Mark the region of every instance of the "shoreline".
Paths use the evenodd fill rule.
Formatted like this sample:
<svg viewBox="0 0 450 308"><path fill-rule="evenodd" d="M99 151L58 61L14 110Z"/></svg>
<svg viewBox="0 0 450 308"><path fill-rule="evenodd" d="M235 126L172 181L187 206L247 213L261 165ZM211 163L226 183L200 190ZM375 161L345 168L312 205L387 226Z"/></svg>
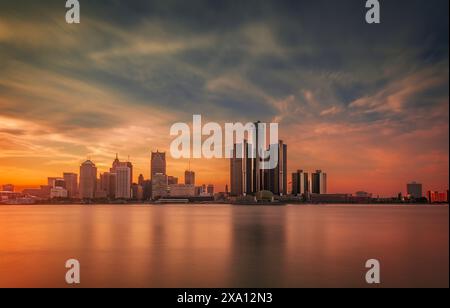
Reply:
<svg viewBox="0 0 450 308"><path fill-rule="evenodd" d="M341 203L294 203L276 204L278 203L270 204L235 204L228 202L221 203L119 203L92 203L88 204L84 203L45 203L23 204L10 204L0 203L0 207L10 207L19 206L23 207L56 206L64 207L73 206L84 206L88 207L103 206L115 206L119 207L123 206L127 207L136 206L156 206L160 207L169 206L203 206L207 207L222 206L251 207L287 207L285 206L314 207L326 206L333 207L343 206L356 207L424 207L428 208L433 207L449 207L448 203L425 204L415 203Z"/></svg>

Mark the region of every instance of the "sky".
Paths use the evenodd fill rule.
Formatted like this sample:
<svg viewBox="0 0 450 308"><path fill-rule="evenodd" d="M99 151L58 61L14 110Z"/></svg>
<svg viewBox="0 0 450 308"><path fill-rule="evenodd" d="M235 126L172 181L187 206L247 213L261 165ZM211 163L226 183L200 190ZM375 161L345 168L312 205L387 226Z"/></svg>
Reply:
<svg viewBox="0 0 450 308"><path fill-rule="evenodd" d="M426 190L447 190L449 174L449 99L448 0L412 0L381 1L381 24L366 24L364 0L327 1L319 0L302 1L172 0L150 1L81 1L81 24L66 24L64 1L0 1L0 184L12 183L22 187L46 184L47 176L57 176L64 172L78 172L80 164L88 158L94 161L101 172L108 170L117 152L123 161L129 157L135 168L134 174L149 177L151 151L168 151L173 138L169 134L170 127L177 122L191 123L193 114L201 114L204 120L221 123L257 121L280 123L280 138L288 145L288 171L321 169L328 173L329 193L352 193L362 190L387 197L405 191L407 182L416 181L423 183ZM214 183L221 191L229 180L229 163L226 159L203 160L191 160L191 168L196 171L198 184ZM190 162L172 159L168 153L168 173L181 179Z"/></svg>

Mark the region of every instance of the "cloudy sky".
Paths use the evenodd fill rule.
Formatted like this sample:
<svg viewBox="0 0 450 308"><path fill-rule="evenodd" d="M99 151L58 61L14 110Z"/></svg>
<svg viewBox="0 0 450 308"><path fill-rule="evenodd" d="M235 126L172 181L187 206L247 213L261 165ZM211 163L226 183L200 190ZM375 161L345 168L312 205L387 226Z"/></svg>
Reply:
<svg viewBox="0 0 450 308"><path fill-rule="evenodd" d="M323 169L328 173L330 192L352 192L363 190L383 195L392 195L404 190L407 182L414 180L424 183L426 189L445 190L448 186L449 156L449 99L448 0L409 0L381 1L382 21L380 25L365 24L365 10L363 0L325 1L241 0L81 1L81 25L65 24L65 1L0 1L0 184L11 182L21 186L45 184L47 176L56 176L65 171L78 171L79 164L89 156L102 171L108 169L117 151L124 160L129 155L136 168L135 174L149 175L149 157L152 150L168 150L172 139L169 135L170 126L176 122L191 122L193 114L201 114L205 121L230 122L262 121L280 123L280 136L289 146L289 171ZM226 160L192 161L200 183L215 183L221 191L227 182L229 165ZM168 172L181 178L189 162L168 158Z"/></svg>

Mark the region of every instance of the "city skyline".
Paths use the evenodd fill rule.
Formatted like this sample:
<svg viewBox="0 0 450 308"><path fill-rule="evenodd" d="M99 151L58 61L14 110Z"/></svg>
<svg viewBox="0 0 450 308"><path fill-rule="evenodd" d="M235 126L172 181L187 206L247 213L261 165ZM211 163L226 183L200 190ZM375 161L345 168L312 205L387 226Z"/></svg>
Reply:
<svg viewBox="0 0 450 308"><path fill-rule="evenodd" d="M441 190L435 189L416 181L411 181L403 184L404 188L397 193L389 196L384 196L369 190L330 192L328 188L329 183L327 173L318 169L313 172L300 169L290 174L282 171L278 167L274 170L260 170L260 186L258 191L255 180L245 188L245 171L237 177L243 177L237 185L244 186L236 192L236 180L233 180L237 160L242 162L242 158L236 158L227 159L228 163L229 179L222 190L210 182L202 182L203 184L195 185L196 172L189 167L184 172L184 183L178 183L178 177L169 174L167 166L166 153L158 150L151 152L149 163L149 177L145 177L141 172L132 177L134 167L128 156L128 161L120 161L118 152L110 167L107 171L99 170L93 160L89 157L80 164L78 173L62 171L60 176L46 176L47 183L33 186L23 186L12 183L0 183L0 187L9 187L8 191L18 192L49 187L57 188L56 181L64 181L66 194L58 197L63 197L87 199L103 198L114 199L133 199L133 186L138 185L142 190L148 181L151 185L153 175L158 179L154 182L161 180L157 176L164 176L167 188L171 185L178 186L191 186L195 189L199 188L209 192L212 186L212 191L228 193L228 188L231 196L244 196L248 194L255 194L259 191L267 190L272 192L276 191L275 195L305 196L305 194L330 195L344 195L360 197L361 195L373 197L387 198L405 196L410 196L416 199L426 198L430 200L447 198L448 188ZM82 175L87 166L87 178L92 177L92 183L88 184L90 190L87 194L83 193ZM124 179L117 181L116 180L123 168L126 168L128 186L122 183L122 189L116 189ZM287 145L280 140L278 146L281 145L282 152L287 153ZM161 169L164 173L152 172L155 167L154 160L161 160L157 162L156 168ZM286 156L282 155L281 166L288 164ZM280 172L280 179L274 176ZM169 170L171 174L180 172ZM236 155L236 144L235 146L233 155ZM282 188L287 183L286 191ZM117 183L110 186L111 181ZM112 181L108 178L113 175ZM108 184L104 187L105 180ZM250 165L255 164L250 161ZM121 191L118 196L117 191ZM100 197L96 193L101 193ZM111 196L111 188L113 191Z"/></svg>
<svg viewBox="0 0 450 308"><path fill-rule="evenodd" d="M82 22L78 25L67 25L64 19L65 7L54 1L43 1L22 6L13 2L3 5L0 14L0 57L2 61L2 73L0 77L0 184L15 183L17 187L44 185L47 177L56 175L63 171L77 173L83 157L90 157L101 171L106 172L110 166L110 157L119 152L132 159L135 173L149 177L148 156L151 148L169 153L171 124L190 121L193 114L202 114L205 120L219 123L260 121L279 123L282 140L289 145L287 178L299 168L309 172L321 169L332 175L327 188L329 193L364 191L383 196L391 196L405 190L405 184L415 180L424 184L424 191L448 189L449 167L448 8L448 1L439 1L439 5L422 1L391 1L383 4L383 22L376 26L365 24L362 2L284 1L230 1L213 4L203 1L190 1L184 4L155 1L116 2L107 6L91 1L83 4ZM212 183L222 192L228 183L229 161L225 160L191 160L190 165L199 183ZM189 160L174 160L167 156L167 166L173 176L183 179Z"/></svg>

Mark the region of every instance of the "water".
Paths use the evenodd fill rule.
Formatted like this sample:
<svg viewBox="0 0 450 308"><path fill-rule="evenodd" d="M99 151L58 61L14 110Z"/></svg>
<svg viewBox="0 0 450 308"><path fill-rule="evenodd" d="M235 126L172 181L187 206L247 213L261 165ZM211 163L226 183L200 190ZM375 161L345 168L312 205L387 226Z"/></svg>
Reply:
<svg viewBox="0 0 450 308"><path fill-rule="evenodd" d="M381 262L382 287L449 287L449 206L304 206L270 207L206 206L0 206L0 287L65 287L65 260L77 258L81 264L81 287L365 287L365 261L374 258Z"/></svg>

